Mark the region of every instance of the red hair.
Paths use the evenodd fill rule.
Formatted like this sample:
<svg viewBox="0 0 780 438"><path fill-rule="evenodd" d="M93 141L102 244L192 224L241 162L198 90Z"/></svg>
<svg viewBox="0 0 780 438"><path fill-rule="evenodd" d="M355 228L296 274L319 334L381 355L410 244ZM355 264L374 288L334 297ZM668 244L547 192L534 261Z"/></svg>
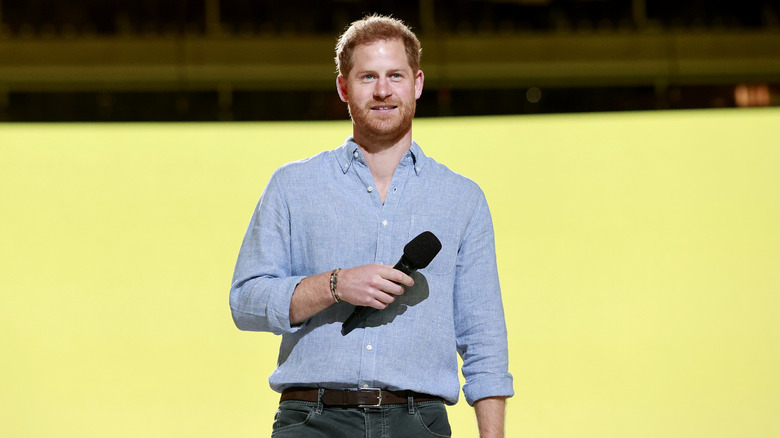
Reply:
<svg viewBox="0 0 780 438"><path fill-rule="evenodd" d="M367 44L382 40L400 40L404 45L408 62L415 74L419 70L421 51L421 45L415 34L400 20L385 16L374 14L352 23L340 37L336 45L336 55L335 59L338 73L346 78L353 65L353 56L354 50L358 45Z"/></svg>

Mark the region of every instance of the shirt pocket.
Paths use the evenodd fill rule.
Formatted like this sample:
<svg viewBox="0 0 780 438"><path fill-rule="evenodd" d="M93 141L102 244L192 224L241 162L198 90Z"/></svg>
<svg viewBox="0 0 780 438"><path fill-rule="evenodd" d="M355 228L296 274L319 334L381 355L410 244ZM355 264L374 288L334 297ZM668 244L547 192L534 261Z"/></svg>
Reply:
<svg viewBox="0 0 780 438"><path fill-rule="evenodd" d="M425 231L430 231L438 238L442 245L442 247L440 251L426 268L421 270L422 273L428 273L438 275L446 275L452 273L455 268L460 239L460 233L456 225L452 219L447 217L428 215L411 214L411 221L409 241Z"/></svg>

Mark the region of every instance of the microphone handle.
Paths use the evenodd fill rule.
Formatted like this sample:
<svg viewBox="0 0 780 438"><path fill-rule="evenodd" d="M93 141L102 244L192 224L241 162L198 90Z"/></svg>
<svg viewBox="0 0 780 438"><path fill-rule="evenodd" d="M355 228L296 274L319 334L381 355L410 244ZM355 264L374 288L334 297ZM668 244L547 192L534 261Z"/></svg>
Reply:
<svg viewBox="0 0 780 438"><path fill-rule="evenodd" d="M379 310L375 308L366 306L356 306L353 312L345 321L342 326L342 330L341 331L342 335L346 335L367 319L373 312ZM408 275L410 275L416 270L407 264L404 255L393 268L398 270Z"/></svg>

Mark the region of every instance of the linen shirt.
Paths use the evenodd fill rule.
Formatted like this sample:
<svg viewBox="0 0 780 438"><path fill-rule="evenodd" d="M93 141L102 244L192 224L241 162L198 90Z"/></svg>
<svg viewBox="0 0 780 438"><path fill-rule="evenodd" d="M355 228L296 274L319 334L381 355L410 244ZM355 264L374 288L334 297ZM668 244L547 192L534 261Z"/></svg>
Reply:
<svg viewBox="0 0 780 438"><path fill-rule="evenodd" d="M453 405L458 400L459 388L457 353L463 358L464 394L468 404L487 396L513 396L512 377L508 370L506 330L496 264L493 226L485 197L478 185L425 155L414 141L395 171L383 204L359 146L349 137L341 147L281 167L274 172L255 209L239 253L230 294L230 306L235 324L242 330L267 331L282 335L277 365L268 382L276 392L292 386L331 388L380 388L390 390L408 390L440 396ZM289 316L291 297L296 286L306 276L373 263L395 265L410 239L427 230L436 234L443 248L428 266L412 274L416 283L384 310L373 312L366 322L345 336L341 334L342 323L355 308L347 302L332 305L300 325L291 327Z"/></svg>

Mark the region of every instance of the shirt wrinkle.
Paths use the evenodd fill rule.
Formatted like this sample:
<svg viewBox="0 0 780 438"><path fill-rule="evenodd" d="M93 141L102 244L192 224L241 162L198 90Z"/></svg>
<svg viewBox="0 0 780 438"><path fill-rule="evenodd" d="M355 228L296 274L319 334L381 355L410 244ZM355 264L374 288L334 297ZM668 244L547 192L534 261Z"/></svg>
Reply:
<svg viewBox="0 0 780 438"><path fill-rule="evenodd" d="M230 300L236 325L243 330L268 331L282 335L278 364L268 380L274 391L314 383L327 388L351 388L375 386L391 390L409 390L440 396L450 403L457 402L460 390L457 355L464 352L464 394L469 404L485 396L512 396L512 377L509 373L505 323L496 266L491 220L484 195L474 182L453 172L429 157L414 140L395 172L384 205L369 181L374 181L367 166L353 166L363 155L351 136L340 147L305 160L287 164L274 173L254 213L238 257ZM431 231L442 241L442 249L428 267L415 273L415 283L386 310L374 313L365 324L342 337L341 325L355 307L347 303L335 304L296 327L289 326L290 298L300 280L306 276L373 263L395 264L407 243L421 231Z"/></svg>

